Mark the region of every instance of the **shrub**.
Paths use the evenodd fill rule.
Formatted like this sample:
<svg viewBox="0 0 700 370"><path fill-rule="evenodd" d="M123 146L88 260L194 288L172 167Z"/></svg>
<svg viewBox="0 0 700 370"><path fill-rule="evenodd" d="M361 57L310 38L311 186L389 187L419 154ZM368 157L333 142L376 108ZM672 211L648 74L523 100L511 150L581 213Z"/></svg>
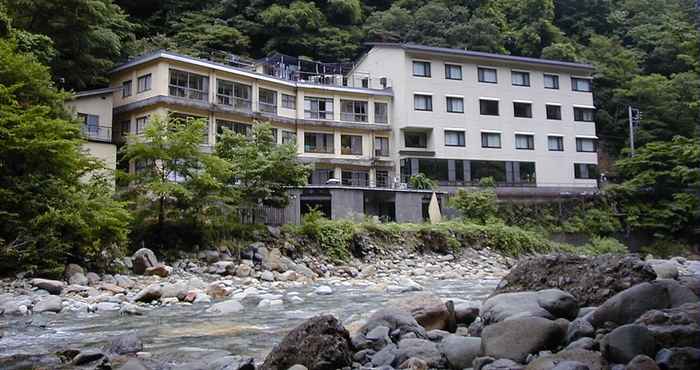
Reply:
<svg viewBox="0 0 700 370"><path fill-rule="evenodd" d="M459 189L456 195L450 199L450 206L456 209L464 219L486 224L488 220L497 218L498 210L496 192L492 189L472 191L467 191L463 189Z"/></svg>
<svg viewBox="0 0 700 370"><path fill-rule="evenodd" d="M417 189L429 190L435 188L435 182L424 174L422 172L417 174L410 177L409 182L412 188Z"/></svg>
<svg viewBox="0 0 700 370"><path fill-rule="evenodd" d="M576 250L578 254L590 255L613 254L623 254L628 253L627 247L616 239L612 238L602 238L597 236L592 238L590 242L581 247L577 248Z"/></svg>

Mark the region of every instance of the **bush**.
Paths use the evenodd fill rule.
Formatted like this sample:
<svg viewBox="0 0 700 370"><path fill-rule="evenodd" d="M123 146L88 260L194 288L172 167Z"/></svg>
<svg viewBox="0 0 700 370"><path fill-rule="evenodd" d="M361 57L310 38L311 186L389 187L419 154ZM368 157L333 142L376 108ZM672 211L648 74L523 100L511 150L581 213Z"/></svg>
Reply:
<svg viewBox="0 0 700 370"><path fill-rule="evenodd" d="M651 255L658 258L668 258L676 256L685 256L689 254L692 250L690 246L685 244L669 240L656 240L653 244L644 246L640 248L640 254L645 255Z"/></svg>
<svg viewBox="0 0 700 370"><path fill-rule="evenodd" d="M422 172L417 174L410 177L409 182L410 186L415 189L429 190L435 188L435 182L424 174Z"/></svg>
<svg viewBox="0 0 700 370"><path fill-rule="evenodd" d="M456 209L464 219L474 221L483 224L490 220L497 218L498 210L496 192L492 189L472 191L467 191L463 189L459 189L456 195L450 199L450 206Z"/></svg>
<svg viewBox="0 0 700 370"><path fill-rule="evenodd" d="M591 241L583 246L576 249L578 254L590 255L592 256L604 254L624 254L628 253L628 248L624 244L620 243L617 239L609 238L593 237Z"/></svg>

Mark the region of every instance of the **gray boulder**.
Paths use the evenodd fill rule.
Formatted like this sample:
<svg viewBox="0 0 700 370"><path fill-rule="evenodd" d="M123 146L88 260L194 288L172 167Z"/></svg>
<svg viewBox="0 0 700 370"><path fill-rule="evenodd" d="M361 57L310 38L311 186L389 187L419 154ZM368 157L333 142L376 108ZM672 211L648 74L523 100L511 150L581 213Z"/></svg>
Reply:
<svg viewBox="0 0 700 370"><path fill-rule="evenodd" d="M207 363L207 370L255 370L255 360L251 357L236 356L230 355L232 356L227 356L221 357Z"/></svg>
<svg viewBox="0 0 700 370"><path fill-rule="evenodd" d="M388 328L390 333L395 334L400 337L408 333L413 333L419 338L427 338L427 334L425 329L419 325L415 318L410 313L394 308L379 309L369 317L366 322L358 331L358 335L365 335L378 326L384 326Z"/></svg>
<svg viewBox="0 0 700 370"><path fill-rule="evenodd" d="M521 370L525 369L525 366L509 359L498 359L498 360L487 362L479 369L481 370ZM474 370L477 370L477 367L475 365Z"/></svg>
<svg viewBox="0 0 700 370"><path fill-rule="evenodd" d="M584 364L580 362L576 361L564 361L559 363L551 370L590 370L590 368Z"/></svg>
<svg viewBox="0 0 700 370"><path fill-rule="evenodd" d="M41 298L34 306L32 311L35 313L50 312L59 313L62 309L62 299L58 296L53 295L49 295Z"/></svg>
<svg viewBox="0 0 700 370"><path fill-rule="evenodd" d="M568 344L565 349L568 350L581 349L588 350L592 350L596 349L597 345L597 341L596 343L593 338L585 337L579 339Z"/></svg>
<svg viewBox="0 0 700 370"><path fill-rule="evenodd" d="M454 308L455 312L455 319L457 324L461 324L467 326L474 322L479 315L480 310L478 308L466 303L462 303L460 304L456 304Z"/></svg>
<svg viewBox="0 0 700 370"><path fill-rule="evenodd" d="M667 291L669 296L670 304L671 308L680 306L687 303L695 303L700 301L698 297L690 288L679 283L678 281L669 279L661 279L654 282L656 284L663 286Z"/></svg>
<svg viewBox="0 0 700 370"><path fill-rule="evenodd" d="M691 347L676 347L672 348L667 348L663 349L656 354L656 362L662 370L695 370L700 369L700 349Z"/></svg>
<svg viewBox="0 0 700 370"><path fill-rule="evenodd" d="M69 284L74 285L87 286L89 282L86 276L82 273L77 272L79 273L77 273L72 274L68 280Z"/></svg>
<svg viewBox="0 0 700 370"><path fill-rule="evenodd" d="M205 312L218 314L225 315L238 312L243 310L244 308L241 303L235 300L230 300L226 301L220 302L213 305L206 310Z"/></svg>
<svg viewBox="0 0 700 370"><path fill-rule="evenodd" d="M375 354L371 356L371 364L376 367L383 366L391 366L396 362L397 352L397 346L392 343L387 345Z"/></svg>
<svg viewBox="0 0 700 370"><path fill-rule="evenodd" d="M612 322L618 325L621 325L633 322L644 313L650 310L668 308L670 305L670 298L665 287L659 284L643 283L625 290L617 294L606 301L593 312L590 317L590 322L596 327L600 327L606 322Z"/></svg>
<svg viewBox="0 0 700 370"><path fill-rule="evenodd" d="M535 292L528 292L506 293L496 295L489 298L483 303L481 310L481 317L486 325L505 320L510 318L532 316L550 319L561 318L574 319L578 311L578 306L574 297L566 292L556 289L548 289Z"/></svg>
<svg viewBox="0 0 700 370"><path fill-rule="evenodd" d="M454 335L449 335L442 340L439 345L440 350L444 355L450 368L458 370L470 367L474 360L479 354L481 350L481 338L469 337L465 337Z"/></svg>
<svg viewBox="0 0 700 370"><path fill-rule="evenodd" d="M61 281L45 279L35 278L30 281L31 285L40 289L45 290L51 294L57 295L61 293L66 284Z"/></svg>
<svg viewBox="0 0 700 370"><path fill-rule="evenodd" d="M120 336L116 338L111 341L108 350L109 352L120 355L135 354L139 352L143 351L143 343L141 339L137 336L133 334L126 334Z"/></svg>
<svg viewBox="0 0 700 370"><path fill-rule="evenodd" d="M584 337L593 337L595 332L594 327L587 320L579 318L571 322L568 327L566 337L566 342L570 343Z"/></svg>
<svg viewBox="0 0 700 370"><path fill-rule="evenodd" d="M565 334L557 323L540 317L523 317L506 320L484 327L482 334L482 354L496 358L506 358L518 362L524 362L529 354L534 354L544 350L552 350L562 343Z"/></svg>
<svg viewBox="0 0 700 370"><path fill-rule="evenodd" d="M657 345L657 349L663 348L680 347L696 347L700 341L700 303L688 303L675 308L660 310L651 310L642 315L635 323L644 326L653 333Z"/></svg>
<svg viewBox="0 0 700 370"><path fill-rule="evenodd" d="M649 356L643 355L637 355L626 365L625 370L660 370L654 359L650 358Z"/></svg>
<svg viewBox="0 0 700 370"><path fill-rule="evenodd" d="M137 274L144 274L147 268L154 267L158 265L158 261L153 251L147 248L141 248L134 253L132 257L133 272Z"/></svg>
<svg viewBox="0 0 700 370"><path fill-rule="evenodd" d="M162 295L161 286L160 284L153 284L146 287L139 291L133 299L133 301L140 302L144 302L148 303L160 299Z"/></svg>
<svg viewBox="0 0 700 370"><path fill-rule="evenodd" d="M445 368L445 359L436 344L428 340L415 338L416 339L402 339L398 344L396 363L402 364L407 360L411 358L419 358L426 362L430 368Z"/></svg>
<svg viewBox="0 0 700 370"><path fill-rule="evenodd" d="M604 356L611 362L625 364L632 360L636 355L644 355L653 356L656 352L656 343L653 335L645 326L634 324L629 324L618 327L604 337L601 345Z"/></svg>
<svg viewBox="0 0 700 370"><path fill-rule="evenodd" d="M677 279L679 275L678 263L668 260L662 260L654 259L652 260L647 260L646 262L651 265L656 274L658 279Z"/></svg>
<svg viewBox="0 0 700 370"><path fill-rule="evenodd" d="M450 325L451 315L446 304L440 298L429 292L415 293L406 297L390 301L388 305L410 313L423 328L428 331L436 329L443 330L447 330Z"/></svg>
<svg viewBox="0 0 700 370"><path fill-rule="evenodd" d="M553 354L542 356L529 363L526 370L553 370L559 364L566 362L573 362L581 364L590 370L608 370L608 363L601 353L587 350L577 349L575 350L566 350Z"/></svg>
<svg viewBox="0 0 700 370"><path fill-rule="evenodd" d="M88 272L86 275L86 276L88 283L89 286L93 286L97 285L100 281L101 280L98 274L97 274L93 272Z"/></svg>

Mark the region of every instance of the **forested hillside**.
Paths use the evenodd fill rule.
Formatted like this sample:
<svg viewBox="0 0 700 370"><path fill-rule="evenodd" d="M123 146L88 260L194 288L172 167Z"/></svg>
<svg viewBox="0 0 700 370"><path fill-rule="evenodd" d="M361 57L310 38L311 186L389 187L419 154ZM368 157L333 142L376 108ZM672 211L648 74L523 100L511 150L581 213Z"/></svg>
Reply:
<svg viewBox="0 0 700 370"><path fill-rule="evenodd" d="M204 58L216 51L225 51L257 58L273 51L330 61L355 59L363 52L366 41L407 42L526 56L590 62L597 67L595 86L598 129L606 150L615 158L627 143L627 104L634 104L644 112L644 120L638 134L638 144L656 140L668 140L676 135L692 136L697 134L700 99L699 24L695 0L397 0L281 0L5 0L7 19L15 29L26 31L22 40L25 46L51 67L55 79L66 89L81 89L104 85L107 71L117 62L152 49L164 48Z"/></svg>

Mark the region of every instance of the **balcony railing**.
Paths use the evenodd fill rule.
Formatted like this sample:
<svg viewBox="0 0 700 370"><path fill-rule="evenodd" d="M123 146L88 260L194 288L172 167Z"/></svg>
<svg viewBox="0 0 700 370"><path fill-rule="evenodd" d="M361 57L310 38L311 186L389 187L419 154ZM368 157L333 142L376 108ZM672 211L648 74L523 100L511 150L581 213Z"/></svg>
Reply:
<svg viewBox="0 0 700 370"><path fill-rule="evenodd" d="M277 112L277 106L276 104L260 102L258 103L259 107L259 111L263 113L267 113L276 114Z"/></svg>
<svg viewBox="0 0 700 370"><path fill-rule="evenodd" d="M383 188L388 188L390 184L389 183L389 178L388 174L385 173L377 172L375 176L376 178L376 187Z"/></svg>
<svg viewBox="0 0 700 370"><path fill-rule="evenodd" d="M108 126L84 125L81 128L81 132L84 137L90 140L108 142L112 142L112 127Z"/></svg>
<svg viewBox="0 0 700 370"><path fill-rule="evenodd" d="M386 114L375 114L375 123L379 123L384 124L388 123L388 115Z"/></svg>
<svg viewBox="0 0 700 370"><path fill-rule="evenodd" d="M360 113L346 112L341 112L341 119L342 121L353 122L367 122L367 114Z"/></svg>
<svg viewBox="0 0 700 370"><path fill-rule="evenodd" d="M183 87L175 85L169 85L169 94L172 96L185 98L193 100L206 101L208 100L208 94L206 91L195 89Z"/></svg>
<svg viewBox="0 0 700 370"><path fill-rule="evenodd" d="M235 97L229 95L217 94L217 102L218 104L230 106L234 108L235 110L243 112L252 112L252 104L251 100Z"/></svg>
<svg viewBox="0 0 700 370"><path fill-rule="evenodd" d="M343 186L360 187L369 187L369 177L367 172L350 172L344 171L341 183ZM345 175L350 174L350 177Z"/></svg>
<svg viewBox="0 0 700 370"><path fill-rule="evenodd" d="M314 153L329 154L333 154L335 149L331 146L305 146L304 149L305 153Z"/></svg>

